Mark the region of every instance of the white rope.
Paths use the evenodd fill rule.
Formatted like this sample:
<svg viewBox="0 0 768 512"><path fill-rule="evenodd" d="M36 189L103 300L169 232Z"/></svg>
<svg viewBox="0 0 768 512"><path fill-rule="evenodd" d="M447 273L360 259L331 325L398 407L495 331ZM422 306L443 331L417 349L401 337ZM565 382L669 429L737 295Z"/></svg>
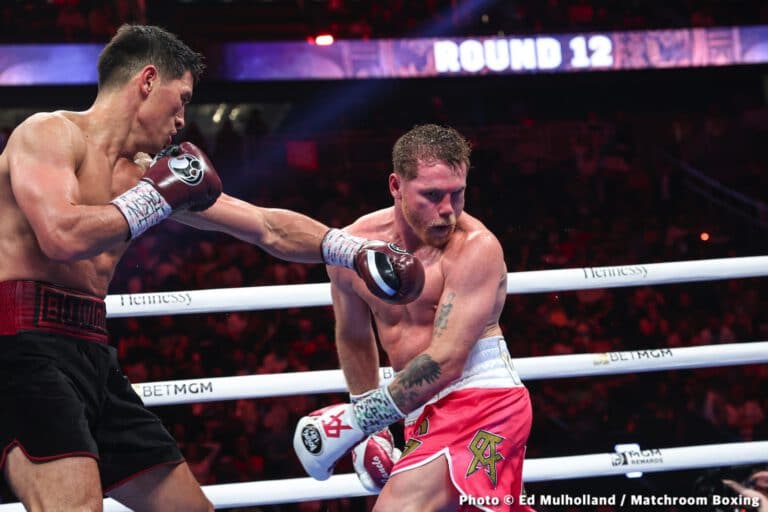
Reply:
<svg viewBox="0 0 768 512"><path fill-rule="evenodd" d="M507 292L515 294L567 291L572 290L639 286L753 277L768 275L768 256L729 258L602 267L593 267L508 273ZM331 304L329 283L233 288L134 294L109 295L106 299L107 314L110 318L180 314L230 312L234 311L280 309L295 307L326 306Z"/></svg>
<svg viewBox="0 0 768 512"><path fill-rule="evenodd" d="M533 482L590 477L621 475L631 472L658 472L700 468L764 463L768 447L768 440L759 442L718 444L644 450L620 454L614 453L604 453L525 460L523 478L525 482ZM217 509L290 503L303 501L365 496L373 494L364 489L354 474L335 475L323 483L310 478L300 478L206 486L202 489ZM108 498L105 502L104 512L124 512L130 510ZM15 512L24 510L19 503L0 505L0 512Z"/></svg>
<svg viewBox="0 0 768 512"><path fill-rule="evenodd" d="M768 342L759 342L613 352L519 358L514 360L514 364L522 380L616 374L764 363L768 363ZM151 406L212 401L342 392L347 392L346 384L341 370L318 371L152 382L134 384L134 388L146 405ZM390 382L395 376L392 368L380 368L381 383Z"/></svg>

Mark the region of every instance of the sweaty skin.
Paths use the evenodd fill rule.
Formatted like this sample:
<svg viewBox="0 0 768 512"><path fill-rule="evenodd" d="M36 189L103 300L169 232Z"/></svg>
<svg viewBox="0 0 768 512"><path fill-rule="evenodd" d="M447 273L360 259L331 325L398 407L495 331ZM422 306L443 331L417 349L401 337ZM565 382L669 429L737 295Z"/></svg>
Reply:
<svg viewBox="0 0 768 512"><path fill-rule="evenodd" d="M106 295L108 287L120 259L128 247L125 232L121 231L113 247L101 253L74 261L56 261L43 251L28 220L10 192L11 180L6 158L4 153L0 158L0 216L4 221L0 226L0 258L11 263L0 268L0 281L14 279L33 279L54 283L102 297ZM214 205L203 212L179 211L172 216L174 220L201 229L221 231L258 246L275 257L302 263L320 263L322 259L319 247L327 227L311 218L288 210L258 207L223 193ZM147 155L139 152L134 159L120 158L116 161L112 172L102 171L100 166L83 163L76 175L76 201L80 204L102 205L135 185L152 159ZM113 210L121 215L114 206L104 206L109 210Z"/></svg>
<svg viewBox="0 0 768 512"><path fill-rule="evenodd" d="M0 156L0 217L3 221L0 225L0 259L5 262L0 268L0 281L19 279L31 279L53 283L99 296L105 296L119 259L127 248L127 224L115 235L111 249L73 261L60 260L55 251L44 252L44 241L37 238L28 217L17 200L13 190L8 150ZM33 124L46 128L51 125L64 126L71 135L70 143L75 149L75 163L76 171L69 190L53 189L43 181L35 185L36 193L42 195L60 195L63 200L80 207L96 205L108 212L121 216L117 208L108 204L111 199L135 185L143 172L140 167L118 165L117 161L111 164L78 128L84 121L80 113L60 112L32 120ZM38 223L50 225L50 231L64 230L55 222L62 222L61 213L52 208L32 215ZM25 172L19 171L14 175L13 180L24 180ZM90 229L99 231L98 218ZM21 139L12 144L23 145L25 141Z"/></svg>
<svg viewBox="0 0 768 512"><path fill-rule="evenodd" d="M336 320L337 351L350 391L357 394L377 386L378 353L370 317L372 313L381 345L395 370L400 372L389 388L396 403L405 413L415 408L460 376L468 354L478 339L501 334L499 320L506 296L506 268L501 247L495 236L477 219L463 211L463 193L466 182L466 169L458 173L444 164L420 166L420 177L404 184L393 178L399 184L390 186L397 205L362 217L347 229L351 234L368 237L384 237L413 252L425 266L425 285L420 298L405 306L391 306L375 300L352 272L329 267Z"/></svg>

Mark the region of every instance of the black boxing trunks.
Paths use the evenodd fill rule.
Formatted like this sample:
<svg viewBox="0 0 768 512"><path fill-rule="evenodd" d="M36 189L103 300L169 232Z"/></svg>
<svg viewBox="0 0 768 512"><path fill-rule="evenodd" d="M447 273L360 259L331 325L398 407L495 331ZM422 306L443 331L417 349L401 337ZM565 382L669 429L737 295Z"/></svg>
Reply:
<svg viewBox="0 0 768 512"><path fill-rule="evenodd" d="M0 425L0 470L4 465L8 452L17 445L31 461L40 462L75 456L87 456L97 459L105 492L156 466L181 462L183 458L174 440L156 416L146 409L119 366L115 349L107 344L105 304L100 298L48 284L31 281L9 281L0 283Z"/></svg>

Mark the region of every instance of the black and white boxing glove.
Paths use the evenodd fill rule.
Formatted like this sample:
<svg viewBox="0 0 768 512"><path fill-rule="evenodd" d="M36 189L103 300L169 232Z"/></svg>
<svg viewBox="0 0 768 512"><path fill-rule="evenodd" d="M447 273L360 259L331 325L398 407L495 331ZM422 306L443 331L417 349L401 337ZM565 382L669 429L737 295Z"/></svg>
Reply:
<svg viewBox="0 0 768 512"><path fill-rule="evenodd" d="M339 229L330 229L326 234L321 245L324 262L329 265L336 265L355 270L372 294L388 303L397 304L407 304L416 299L421 293L425 280L425 273L422 263L414 255L392 243L376 240L371 240L350 235Z"/></svg>

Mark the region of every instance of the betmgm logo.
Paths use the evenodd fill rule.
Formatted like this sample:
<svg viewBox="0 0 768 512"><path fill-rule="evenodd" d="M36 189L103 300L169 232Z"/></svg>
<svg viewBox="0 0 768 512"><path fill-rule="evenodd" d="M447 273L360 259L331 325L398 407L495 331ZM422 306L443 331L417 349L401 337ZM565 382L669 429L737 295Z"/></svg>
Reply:
<svg viewBox="0 0 768 512"><path fill-rule="evenodd" d="M647 449L645 450L632 450L619 453L610 454L611 464L613 467L620 466L627 466L645 464L656 464L664 462L662 453L660 449Z"/></svg>
<svg viewBox="0 0 768 512"><path fill-rule="evenodd" d="M176 176L184 183L190 186L198 185L202 181L204 174L203 166L199 159L191 154L185 153L168 160L168 166L171 172Z"/></svg>
<svg viewBox="0 0 768 512"><path fill-rule="evenodd" d="M612 454L610 455L611 459L611 464L612 466L616 466L629 465L629 462L627 458L624 454L620 453L616 454Z"/></svg>

